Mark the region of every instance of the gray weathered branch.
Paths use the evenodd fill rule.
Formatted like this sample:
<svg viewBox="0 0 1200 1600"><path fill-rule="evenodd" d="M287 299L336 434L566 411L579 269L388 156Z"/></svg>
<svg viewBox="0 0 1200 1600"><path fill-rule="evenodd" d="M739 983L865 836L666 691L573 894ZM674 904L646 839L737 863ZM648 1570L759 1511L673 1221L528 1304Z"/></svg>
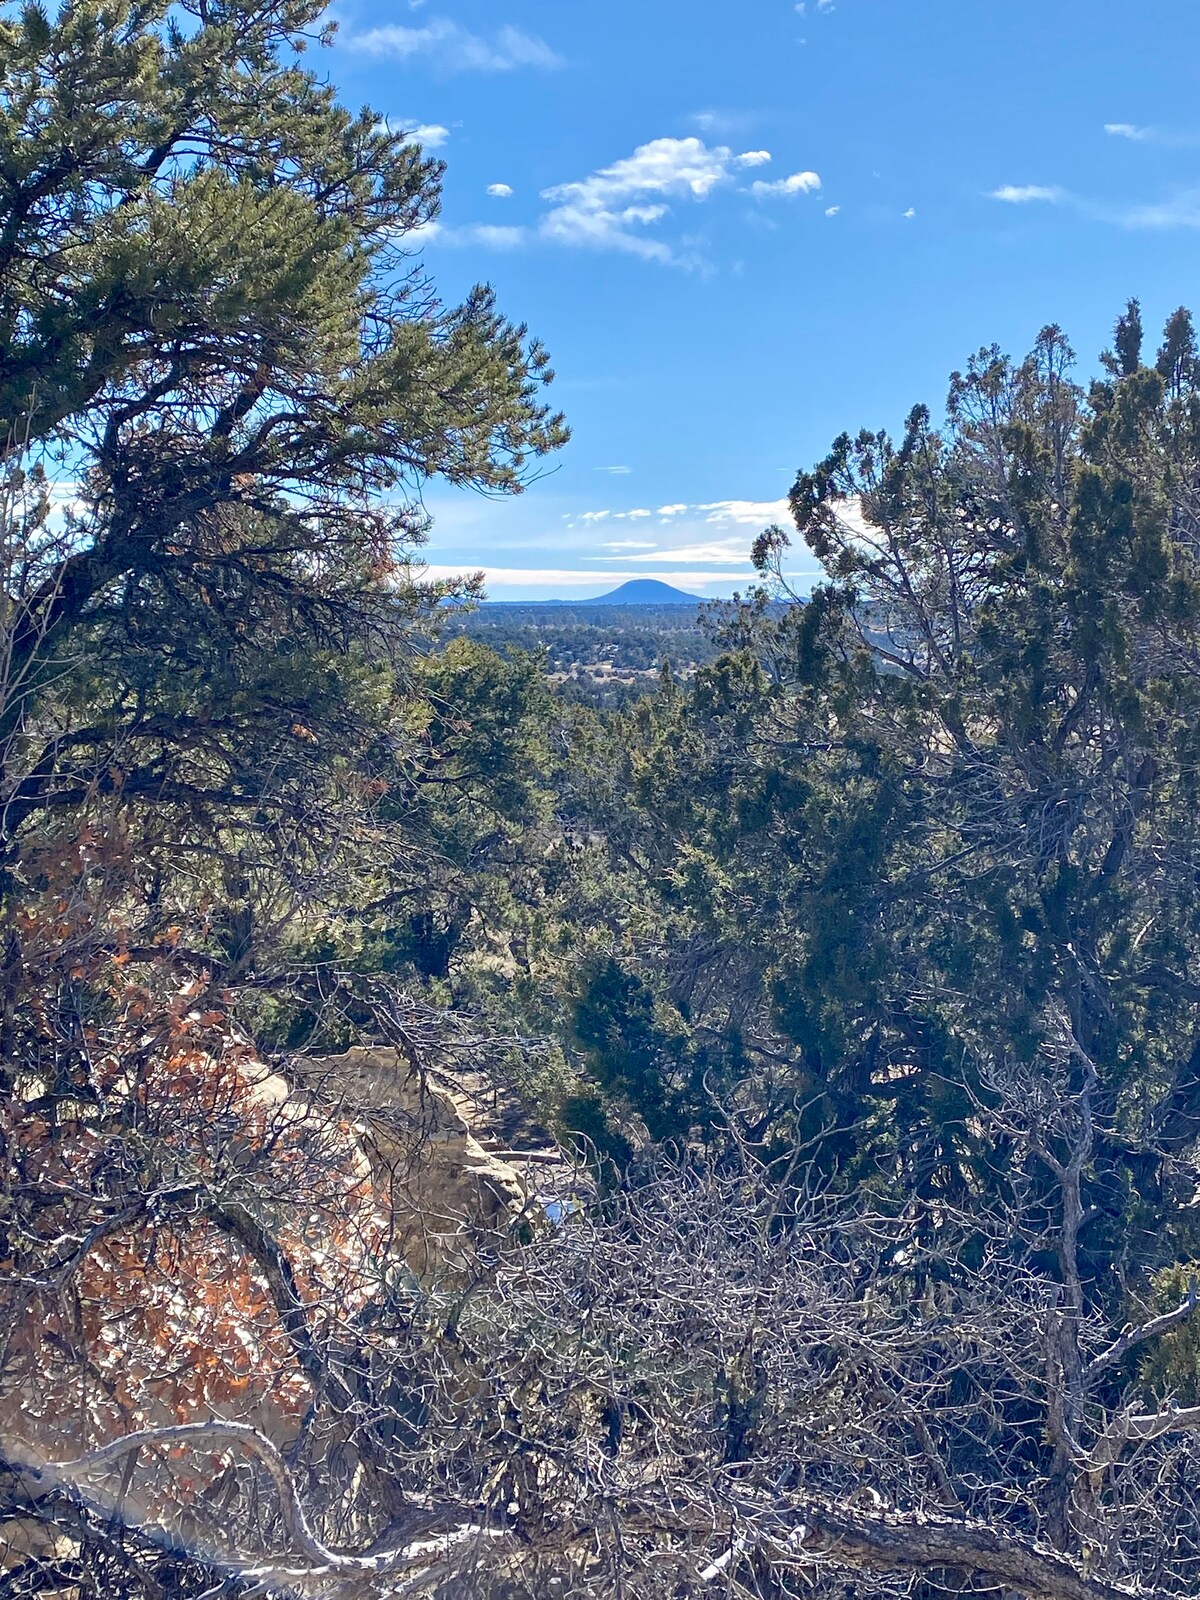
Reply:
<svg viewBox="0 0 1200 1600"><path fill-rule="evenodd" d="M495 1540L503 1534L475 1523L465 1523L447 1532L370 1556L354 1555L331 1550L314 1534L284 1458L273 1443L249 1423L219 1420L164 1426L129 1433L74 1460L25 1468L32 1477L76 1486L98 1468L138 1450L179 1445L206 1447L235 1446L256 1459L269 1475L278 1493L282 1518L290 1540L310 1565L302 1572L291 1572L296 1577L342 1576L358 1579L398 1575L419 1567L431 1568L473 1541Z"/></svg>
<svg viewBox="0 0 1200 1600"><path fill-rule="evenodd" d="M1084 1370L1084 1379L1087 1384L1116 1364L1132 1349L1168 1331L1189 1318L1200 1302L1200 1286L1193 1275L1187 1295L1179 1305L1170 1311L1139 1325L1127 1325L1113 1344L1087 1364Z"/></svg>

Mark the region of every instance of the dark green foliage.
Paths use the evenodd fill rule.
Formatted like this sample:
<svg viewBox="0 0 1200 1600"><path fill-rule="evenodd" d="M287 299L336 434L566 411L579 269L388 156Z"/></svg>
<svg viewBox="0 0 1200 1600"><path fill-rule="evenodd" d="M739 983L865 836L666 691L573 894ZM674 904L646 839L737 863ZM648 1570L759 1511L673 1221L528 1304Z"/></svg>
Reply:
<svg viewBox="0 0 1200 1600"><path fill-rule="evenodd" d="M430 475L506 493L520 488L525 463L560 443L565 430L539 398L546 358L479 288L458 308L442 308L403 245L406 234L437 212L441 169L367 110L351 116L303 62L303 48L323 9L313 2L133 6L118 0L79 0L49 18L36 8L10 9L0 24L0 431L11 463L70 475L80 490L62 531L42 506L9 556L11 692L2 713L8 829L48 806L66 806L115 765L126 794L200 818L268 812L312 820L312 772L367 743L381 704L370 666L392 656L429 599L405 584L404 555L423 530L414 496ZM86 662L84 681L63 683L63 660ZM69 739L39 740L40 731L66 721Z"/></svg>
<svg viewBox="0 0 1200 1600"><path fill-rule="evenodd" d="M352 117L302 62L317 0L82 0L0 13L0 412L9 478L0 611L0 1062L4 1073L8 1208L34 1218L9 1295L17 1355L46 1252L40 1216L70 1202L49 1284L64 1308L89 1254L133 1228L151 1257L173 1216L176 1247L207 1214L172 1140L212 1141L221 1186L250 1181L201 1092L210 1034L235 1058L385 1041L417 1072L503 1076L553 1200L521 1215L523 1255L456 1223L449 1299L375 1249L376 1201L402 1236L419 1200L375 1193L352 1311L286 1255L323 1224L284 1166L219 1235L253 1262L314 1393L285 1463L304 1501L344 1458L355 1484L338 1539L441 1532L440 1502L460 1507L475 1550L502 1529L503 1591L522 1551L595 1564L630 1539L655 1594L727 1580L765 1595L799 1592L809 1554L776 1515L789 1494L824 1518L876 1479L891 1498L854 1524L918 1539L991 1520L1043 1560L1053 1544L1080 1595L1119 1455L1182 1426L1169 1409L1138 1422L1129 1401L1200 1395L1191 1266L1200 1251L1200 357L1190 314L1175 312L1151 361L1135 301L1086 393L1057 327L1019 365L985 347L952 379L944 424L915 406L901 436L845 433L791 491L792 517L827 579L803 601L784 582L790 535L771 527L753 545L761 586L700 622L687 608L457 608L472 586L420 585L407 562L428 477L508 493L566 434L542 400L546 356L477 289L457 309L440 306L403 240L437 211L440 169L367 111ZM1109 1505L1113 1571L1143 1576L1140 1521L1163 1493L1134 1485ZM88 1523L54 1584L126 1584L87 1548L120 1545L122 1488L107 1533ZM128 1559L157 1592L211 1592L220 1574L129 1544ZM146 1123L139 1062L158 1050L195 1075ZM346 1103L329 1081L338 1138L375 1149L392 1107ZM937 1555L912 1563L918 1595L1000 1572ZM124 1150L153 1173L127 1213L109 1155ZM72 1128L97 1165L42 1160ZM1164 1523L1159 1545L1183 1573L1196 1553ZM94 1390L79 1305L68 1355ZM600 1180L557 1167L547 1129ZM53 514L48 483L69 472L78 494ZM331 1180L367 1210L360 1166ZM490 1180L455 1130L464 1179ZM59 1539L67 1506L37 1510Z"/></svg>
<svg viewBox="0 0 1200 1600"><path fill-rule="evenodd" d="M721 634L728 653L609 727L605 756L616 776L598 790L582 781L597 752L586 744L570 812L608 870L571 910L579 952L595 950L572 1024L602 1091L656 1126L709 1139L720 1125L780 1160L797 1148L840 1182L963 1205L1011 1195L1018 1145L981 1131L980 1112L1060 1057L1064 1036L1098 1074L1103 1108L1089 1167L1081 1265L1092 1293L1119 1296L1131 1273L1194 1247L1186 1217L1197 1116L1200 939L1195 730L1200 718L1200 586L1195 497L1200 475L1200 389L1190 316L1173 314L1153 366L1143 367L1140 310L1131 302L1100 380L1087 393L1072 380L1072 352L1054 327L1019 365L986 348L953 378L944 428L917 406L899 443L880 433L846 437L791 492L796 526L830 575L808 602L777 605L788 535L772 528L756 544L756 561L774 588L728 609Z"/></svg>
<svg viewBox="0 0 1200 1600"><path fill-rule="evenodd" d="M668 1087L673 1041L657 1023L653 993L638 978L623 971L615 961L607 959L591 972L573 1009L573 1031L597 1077L604 1088L626 1097L645 1119L650 1135L656 1142L687 1131L687 1122L681 1122L678 1100Z"/></svg>

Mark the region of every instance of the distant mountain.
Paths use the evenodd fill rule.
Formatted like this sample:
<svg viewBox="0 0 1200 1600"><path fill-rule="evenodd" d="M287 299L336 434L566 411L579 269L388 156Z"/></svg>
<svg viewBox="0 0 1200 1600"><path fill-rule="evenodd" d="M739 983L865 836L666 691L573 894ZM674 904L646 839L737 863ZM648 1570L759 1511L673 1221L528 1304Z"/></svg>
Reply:
<svg viewBox="0 0 1200 1600"><path fill-rule="evenodd" d="M703 603L700 597L688 594L658 580L650 579L637 579L626 582L612 592L587 600L572 602L584 605L649 605L684 604L695 606Z"/></svg>

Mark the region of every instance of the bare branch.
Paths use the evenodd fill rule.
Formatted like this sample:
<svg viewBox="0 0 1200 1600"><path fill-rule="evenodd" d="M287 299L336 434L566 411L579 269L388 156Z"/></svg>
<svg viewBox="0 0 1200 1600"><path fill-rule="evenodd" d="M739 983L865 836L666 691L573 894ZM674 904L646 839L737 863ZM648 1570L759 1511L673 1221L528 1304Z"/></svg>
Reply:
<svg viewBox="0 0 1200 1600"><path fill-rule="evenodd" d="M805 1506L802 1520L772 1539L770 1551L778 1560L820 1554L843 1566L897 1572L954 1569L991 1584L1006 1587L1033 1600L1147 1600L1155 1591L1128 1586L1086 1574L1075 1562L1032 1541L1016 1539L980 1525L933 1518L860 1514L827 1504Z"/></svg>
<svg viewBox="0 0 1200 1600"><path fill-rule="evenodd" d="M1087 1364L1084 1371L1084 1381L1089 1384L1120 1361L1130 1350L1170 1330L1190 1317L1200 1302L1200 1285L1194 1275L1190 1282L1188 1293L1182 1302L1172 1310L1139 1325L1128 1324L1114 1343Z"/></svg>
<svg viewBox="0 0 1200 1600"><path fill-rule="evenodd" d="M275 1485L286 1530L294 1545L311 1563L300 1576L342 1575L357 1579L396 1575L446 1560L471 1541L503 1538L502 1532L468 1522L439 1535L369 1556L353 1555L331 1550L317 1538L308 1520L290 1471L278 1449L267 1437L249 1424L219 1420L146 1429L127 1434L74 1460L22 1468L26 1474L41 1481L59 1482L76 1487L92 1472L135 1451L181 1445L235 1445L262 1465Z"/></svg>

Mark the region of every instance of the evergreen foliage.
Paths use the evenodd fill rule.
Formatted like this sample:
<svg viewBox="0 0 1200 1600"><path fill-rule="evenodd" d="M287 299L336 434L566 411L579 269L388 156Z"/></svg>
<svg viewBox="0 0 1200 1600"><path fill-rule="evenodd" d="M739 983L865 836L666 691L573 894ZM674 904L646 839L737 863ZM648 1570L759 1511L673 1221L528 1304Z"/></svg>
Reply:
<svg viewBox="0 0 1200 1600"><path fill-rule="evenodd" d="M583 914L579 948L605 950L584 962L584 1008L609 1007L589 1046L624 1107L658 1135L669 1107L677 1138L720 1122L785 1159L797 1140L836 1181L956 1204L1006 1191L1012 1147L979 1137L979 1112L1010 1074L1036 1070L1063 1019L1102 1083L1103 1125L1088 1182L1087 1279L1097 1295L1121 1297L1135 1269L1192 1248L1190 1153L1198 1126L1195 962L1197 646L1200 641L1194 500L1200 420L1194 336L1185 311L1172 316L1154 365L1143 365L1137 304L1121 318L1104 377L1082 390L1063 334L1049 327L1021 364L984 349L952 380L945 427L915 408L900 442L872 432L846 437L791 492L797 527L830 576L809 600L782 609L757 595L729 611L724 658L597 736L620 776L602 789L573 791L614 875ZM759 539L755 558L776 596L789 536L775 528ZM673 1048L646 1054L647 998ZM614 1001L619 983L633 984L637 1004Z"/></svg>
<svg viewBox="0 0 1200 1600"><path fill-rule="evenodd" d="M567 433L545 399L546 354L479 289L444 307L410 246L437 211L441 166L367 110L352 116L305 62L324 25L318 0L71 0L0 9L0 1592L57 1596L646 1596L965 1593L995 1587L1036 1600L1185 1600L1200 1552L1196 1198L1200 1174L1200 357L1190 314L1174 312L1155 351L1131 301L1089 386L1056 326L1018 363L987 347L952 377L944 420L916 406L901 435L845 434L791 492L793 522L826 576L805 598L785 584L789 532L772 527L755 542L756 589L705 620L650 618L636 638L593 616L553 619L552 649L619 649L658 681L621 710L586 705L549 679L533 620L462 612L477 586L424 584L414 563L426 480L513 494ZM485 1242L437 1211L440 1257L409 1258L410 1181L445 1171L507 1218L501 1157L475 1144L433 1084L496 1096L555 1184ZM371 1098L350 1045L386 1047L394 1079L439 1121Z"/></svg>
<svg viewBox="0 0 1200 1600"><path fill-rule="evenodd" d="M440 166L366 110L352 117L302 62L322 9L318 4L81 4L48 15L32 4L4 18L0 142L0 417L25 533L9 552L5 796L10 836L36 810L68 804L116 764L125 794L213 817L282 803L294 815L324 750L360 748L376 715L366 662L394 651L422 598L404 579L404 555L421 533L416 494L431 475L501 493L519 489L527 462L562 442L563 424L540 400L546 355L500 315L483 287L456 308L442 307L404 240L437 212ZM86 661L88 712L55 739L38 738L73 682L75 663ZM76 496L56 514L41 491L43 471L76 482ZM359 652L364 661L343 674L336 664Z"/></svg>

